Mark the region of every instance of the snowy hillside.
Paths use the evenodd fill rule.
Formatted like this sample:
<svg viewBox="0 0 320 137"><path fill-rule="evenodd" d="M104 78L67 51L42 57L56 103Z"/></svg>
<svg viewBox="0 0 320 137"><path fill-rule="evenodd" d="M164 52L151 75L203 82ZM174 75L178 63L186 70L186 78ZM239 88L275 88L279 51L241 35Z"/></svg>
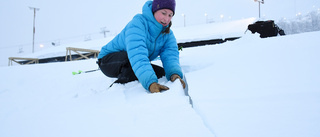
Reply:
<svg viewBox="0 0 320 137"><path fill-rule="evenodd" d="M173 28L173 31L176 36L178 43L188 42L195 41L213 39L223 39L233 37L241 37L247 29L247 26L255 21L255 18L248 18L248 19L219 23L214 23L201 25L197 25L188 27ZM59 46L43 49L34 53L24 54L17 53L13 51L9 50L0 51L1 55L3 56L0 60L0 66L8 66L8 58L11 57L39 58L40 59L61 56L66 56L66 47L72 47L89 49L100 50L102 46L106 44L114 38L114 35L106 38L102 39L95 40L83 42L79 42L70 44L66 44ZM75 54L77 53L72 53Z"/></svg>
<svg viewBox="0 0 320 137"><path fill-rule="evenodd" d="M108 88L115 79L107 78L99 71L77 75L72 75L71 71L98 69L94 59L68 62L6 67L0 67L0 75L2 79L0 86L0 137L15 137L19 136L28 137L87 137L91 136L98 137L102 136L145 137L153 136L160 137L166 136L173 137L181 136L186 137L274 137L299 137L303 136L314 137L320 136L320 99L320 67L319 56L320 31L295 35L260 39L258 35L246 34L241 39L217 45L213 45L184 49L180 53L180 60L182 68L186 75L189 86L189 93L193 103L192 107L179 82L169 82L163 78L158 82L169 87L168 91L157 94L150 94L136 81L124 85L116 84L112 87ZM60 50L50 50L52 55L62 54ZM105 41L91 41L90 45L98 45ZM159 61L153 63L161 65ZM184 39L189 39L185 35Z"/></svg>

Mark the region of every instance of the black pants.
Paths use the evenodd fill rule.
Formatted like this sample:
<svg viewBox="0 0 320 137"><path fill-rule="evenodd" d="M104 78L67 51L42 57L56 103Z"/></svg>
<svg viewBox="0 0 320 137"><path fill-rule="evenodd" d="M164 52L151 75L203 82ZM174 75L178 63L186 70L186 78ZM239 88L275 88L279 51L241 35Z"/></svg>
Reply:
<svg viewBox="0 0 320 137"><path fill-rule="evenodd" d="M133 71L130 63L128 57L127 52L123 51L124 52L119 52L111 53L107 55L100 59L99 58L98 64L101 70L106 76L114 78L118 78L118 80L114 83L125 83L133 81L138 80ZM161 77L165 76L165 72L163 68L159 66L152 64L151 64L157 76L157 78L161 78Z"/></svg>

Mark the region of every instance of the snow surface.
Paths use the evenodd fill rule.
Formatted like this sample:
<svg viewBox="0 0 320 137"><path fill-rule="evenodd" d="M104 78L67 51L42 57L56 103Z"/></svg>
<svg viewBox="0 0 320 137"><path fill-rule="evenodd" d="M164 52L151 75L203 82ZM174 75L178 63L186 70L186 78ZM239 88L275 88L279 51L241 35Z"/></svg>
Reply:
<svg viewBox="0 0 320 137"><path fill-rule="evenodd" d="M190 96L193 102L193 108L189 101L189 97L185 96L179 81L171 82L163 78L158 81L171 89L162 93L153 94L149 93L136 81L124 85L116 84L109 89L109 85L116 79L106 77L99 71L77 75L72 75L72 71L97 69L96 59L66 62L4 67L0 67L0 76L2 80L0 84L0 137L15 137L19 136L28 137L55 137L59 136L72 137L104 136L143 137L155 136L160 137L168 136L173 137L233 137L237 136L244 137L303 137L320 137L320 69L319 54L320 32L307 33L262 39L256 34L247 33L237 40L217 45L210 45L184 49L180 53L180 60L182 68L187 78ZM103 46L99 44L109 40L107 39L100 40L80 43L74 45L90 45L93 49ZM36 55L46 57L65 53L65 47L60 49L53 49L49 52ZM190 38L181 36L179 39L186 40ZM160 61L152 62L161 65ZM200 32L189 32L199 34Z"/></svg>
<svg viewBox="0 0 320 137"><path fill-rule="evenodd" d="M245 32L247 28L248 24L252 23L257 19L253 18L244 19L220 23L212 23L208 24L191 26L187 27L173 28L173 31L176 37L178 43L190 42L195 41L213 39L222 39L234 37L241 37ZM39 58L39 59L55 57L60 56L66 56L66 47L72 47L89 49L100 50L102 46L103 46L114 38L114 36L110 36L103 39L99 39L85 42L81 42L63 45L55 47L47 48L39 51L32 54L25 54L17 53L11 49L5 50L1 50L0 53L3 57L0 60L0 66L8 66L8 57L16 57L35 58ZM76 54L75 52L71 54Z"/></svg>
<svg viewBox="0 0 320 137"><path fill-rule="evenodd" d="M240 37L246 32L248 25L255 22L257 20L254 18L247 18L249 19L245 19L233 21L224 22L212 23L202 25L198 25L186 27L174 28L172 29L175 35L178 42L178 43L182 43L196 41L212 39L223 39L227 38Z"/></svg>

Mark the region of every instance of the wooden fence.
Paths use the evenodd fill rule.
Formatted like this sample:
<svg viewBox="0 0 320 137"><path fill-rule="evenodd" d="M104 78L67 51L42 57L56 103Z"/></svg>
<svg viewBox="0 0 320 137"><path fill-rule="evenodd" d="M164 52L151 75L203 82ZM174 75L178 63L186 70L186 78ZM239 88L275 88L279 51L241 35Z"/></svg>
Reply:
<svg viewBox="0 0 320 137"><path fill-rule="evenodd" d="M73 60L77 60L85 58L85 59L89 59L89 56L94 55L94 57L95 59L98 55L100 51L98 50L85 49L79 48L67 47L66 50L66 54L65 61L68 61L68 57L69 55L69 60L71 61ZM71 53L72 51L77 53L77 54L81 56L75 59L72 59L72 55ZM79 53L81 52L86 52L84 53Z"/></svg>
<svg viewBox="0 0 320 137"><path fill-rule="evenodd" d="M39 63L39 59L37 58L29 58L15 57L9 57L9 61L8 66L11 66L13 61L14 62L15 62L21 65L32 64L33 63L38 64ZM25 63L19 62L18 60L22 60L23 61L27 63Z"/></svg>

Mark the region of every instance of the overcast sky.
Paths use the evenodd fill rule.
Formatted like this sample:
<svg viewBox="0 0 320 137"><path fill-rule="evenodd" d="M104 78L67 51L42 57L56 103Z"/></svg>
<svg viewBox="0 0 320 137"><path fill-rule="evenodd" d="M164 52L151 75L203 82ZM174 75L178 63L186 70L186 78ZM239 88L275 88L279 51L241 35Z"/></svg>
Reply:
<svg viewBox="0 0 320 137"><path fill-rule="evenodd" d="M101 28L105 27L111 32L107 35L119 33L122 29L132 18L135 14L140 13L143 5L147 0L0 0L0 50L8 48L27 47L32 45L33 23L34 12L28 7L35 7L40 9L36 14L36 36L35 41L37 46L42 43L46 46L53 46L47 43L56 42L65 43L69 40L77 38L83 40L92 38L103 38L103 34L100 34ZM258 17L258 3L253 0L176 0L177 4L175 17L173 19L173 27L183 27L184 21L182 14L185 14L186 26L204 24L207 20L218 22L222 21L235 20L252 17ZM310 11L320 9L320 0L265 0L265 4L261 5L261 16L265 19L272 19L277 20L281 18L294 18L297 13L305 14Z"/></svg>

